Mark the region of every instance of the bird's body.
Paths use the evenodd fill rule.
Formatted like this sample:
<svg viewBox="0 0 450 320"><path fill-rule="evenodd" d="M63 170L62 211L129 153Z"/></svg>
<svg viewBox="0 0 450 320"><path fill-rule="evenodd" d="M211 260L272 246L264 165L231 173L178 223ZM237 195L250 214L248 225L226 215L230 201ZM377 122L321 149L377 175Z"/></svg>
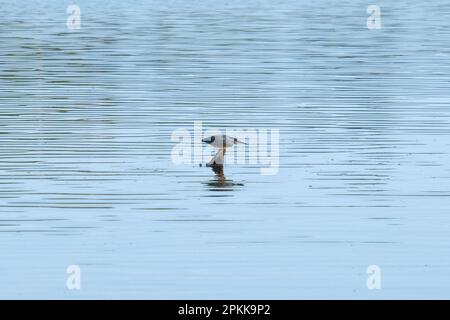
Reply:
<svg viewBox="0 0 450 320"><path fill-rule="evenodd" d="M225 135L216 135L205 138L201 141L210 145L218 150L216 154L207 165L212 167L217 166L223 166L225 153L226 153L226 149L234 145L239 143L244 144L244 143L235 138Z"/></svg>
<svg viewBox="0 0 450 320"><path fill-rule="evenodd" d="M225 135L216 135L205 138L202 141L218 149L225 149L232 146L237 143L241 143L238 139Z"/></svg>

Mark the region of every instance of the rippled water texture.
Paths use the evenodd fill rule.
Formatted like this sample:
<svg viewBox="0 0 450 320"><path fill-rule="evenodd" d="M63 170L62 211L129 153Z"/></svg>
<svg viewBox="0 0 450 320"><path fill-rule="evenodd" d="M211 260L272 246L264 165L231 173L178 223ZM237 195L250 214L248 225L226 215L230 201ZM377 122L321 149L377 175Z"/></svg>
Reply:
<svg viewBox="0 0 450 320"><path fill-rule="evenodd" d="M81 29L70 31L66 27L68 1L1 1L0 8L0 298L444 298L450 298L449 213L450 185L450 6L448 1L375 1L381 8L382 30L371 30L366 28L367 1L76 1L81 9ZM198 164L174 165L171 160L172 131L182 128L192 131L194 121L202 121L204 128L276 128L280 130L280 167L277 175L260 175L259 165L228 165L222 178ZM66 289L66 267L78 264L82 273L82 290ZM382 290L368 290L366 268L374 264L382 269Z"/></svg>

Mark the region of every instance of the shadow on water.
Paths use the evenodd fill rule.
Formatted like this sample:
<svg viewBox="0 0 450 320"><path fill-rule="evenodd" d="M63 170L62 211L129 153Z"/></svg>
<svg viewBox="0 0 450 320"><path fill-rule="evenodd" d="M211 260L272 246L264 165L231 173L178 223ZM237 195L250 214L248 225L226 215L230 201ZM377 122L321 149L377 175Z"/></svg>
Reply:
<svg viewBox="0 0 450 320"><path fill-rule="evenodd" d="M205 183L211 191L231 191L235 189L235 187L241 187L245 185L242 183L235 182L232 180L227 179L224 173L224 169L223 165L214 164L213 166L210 166L212 170L215 174L215 178Z"/></svg>

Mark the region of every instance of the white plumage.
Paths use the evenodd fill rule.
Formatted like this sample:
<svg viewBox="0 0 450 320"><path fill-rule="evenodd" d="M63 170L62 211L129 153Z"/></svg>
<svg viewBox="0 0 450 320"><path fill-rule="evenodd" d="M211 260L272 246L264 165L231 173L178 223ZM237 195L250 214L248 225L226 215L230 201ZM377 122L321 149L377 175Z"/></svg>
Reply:
<svg viewBox="0 0 450 320"><path fill-rule="evenodd" d="M225 153L226 153L226 149L238 143L245 144L237 139L226 135L215 135L202 139L203 142L210 145L218 150L214 157L208 162L207 166L223 166Z"/></svg>

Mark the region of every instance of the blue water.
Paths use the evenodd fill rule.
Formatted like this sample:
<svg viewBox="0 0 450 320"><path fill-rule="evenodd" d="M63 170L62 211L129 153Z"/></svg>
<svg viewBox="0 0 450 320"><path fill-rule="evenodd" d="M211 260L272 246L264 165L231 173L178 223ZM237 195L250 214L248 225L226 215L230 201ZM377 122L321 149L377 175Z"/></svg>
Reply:
<svg viewBox="0 0 450 320"><path fill-rule="evenodd" d="M323 298L386 299L397 298L450 298L450 4L446 1L289 1L75 1L81 10L81 29L68 31L66 7L72 2L50 1L0 1L0 298L157 298L161 299L228 298L278 299ZM277 175L261 175L259 165L230 165L225 168L226 184L208 169L194 164L176 165L171 161L172 131L181 128L192 130L194 121L202 121L205 128L275 128L280 130L280 167ZM382 29L370 31L366 26L368 4L381 6ZM77 264L81 270L81 290L68 290L66 267ZM368 290L366 268L376 264L382 271L380 290Z"/></svg>

